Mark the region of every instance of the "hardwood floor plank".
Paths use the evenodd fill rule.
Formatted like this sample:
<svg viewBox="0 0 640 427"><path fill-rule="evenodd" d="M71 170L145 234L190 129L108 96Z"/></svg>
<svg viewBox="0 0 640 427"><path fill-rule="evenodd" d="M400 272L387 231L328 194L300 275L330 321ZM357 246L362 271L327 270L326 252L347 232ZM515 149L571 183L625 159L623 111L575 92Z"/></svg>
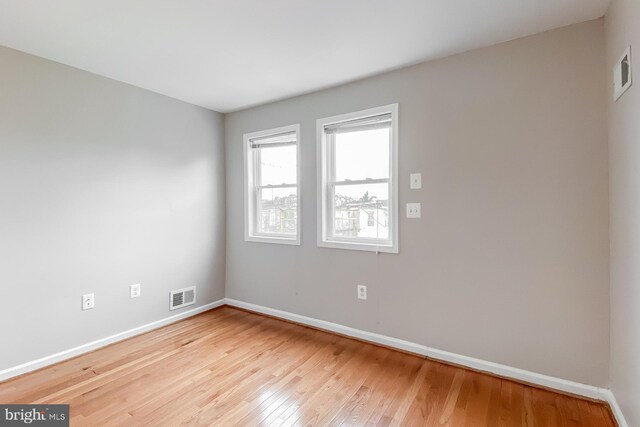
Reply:
<svg viewBox="0 0 640 427"><path fill-rule="evenodd" d="M606 426L615 426L611 411L603 404L544 390L294 324L228 307L222 307L0 384L0 403L70 403L72 426L175 426L179 425L254 426L489 426Z"/></svg>

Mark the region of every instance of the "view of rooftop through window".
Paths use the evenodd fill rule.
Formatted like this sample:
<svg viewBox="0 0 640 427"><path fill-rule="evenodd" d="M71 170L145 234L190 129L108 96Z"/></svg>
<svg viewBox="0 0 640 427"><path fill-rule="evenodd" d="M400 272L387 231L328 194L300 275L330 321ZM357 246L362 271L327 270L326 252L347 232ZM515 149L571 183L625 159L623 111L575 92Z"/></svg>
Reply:
<svg viewBox="0 0 640 427"><path fill-rule="evenodd" d="M259 167L259 182L257 232L268 234L297 234L297 191L296 182L297 154L295 145L275 145L271 146L267 144L258 149Z"/></svg>
<svg viewBox="0 0 640 427"><path fill-rule="evenodd" d="M390 127L336 133L334 142L335 160L334 211L334 237L352 237L382 239L389 239L389 187Z"/></svg>

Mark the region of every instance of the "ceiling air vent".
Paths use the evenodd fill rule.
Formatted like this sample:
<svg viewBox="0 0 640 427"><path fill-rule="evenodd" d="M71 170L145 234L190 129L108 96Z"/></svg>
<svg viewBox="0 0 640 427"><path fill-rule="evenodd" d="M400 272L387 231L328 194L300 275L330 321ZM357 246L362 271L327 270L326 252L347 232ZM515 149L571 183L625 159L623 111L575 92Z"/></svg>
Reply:
<svg viewBox="0 0 640 427"><path fill-rule="evenodd" d="M196 287L195 286L191 287L185 288L170 292L170 310L173 310L194 304L196 299Z"/></svg>

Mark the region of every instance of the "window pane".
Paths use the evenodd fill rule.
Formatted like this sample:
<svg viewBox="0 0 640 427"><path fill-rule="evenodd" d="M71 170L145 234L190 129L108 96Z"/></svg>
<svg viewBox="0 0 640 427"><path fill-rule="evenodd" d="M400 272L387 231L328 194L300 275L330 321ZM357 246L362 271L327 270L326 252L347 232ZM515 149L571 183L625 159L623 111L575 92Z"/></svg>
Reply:
<svg viewBox="0 0 640 427"><path fill-rule="evenodd" d="M260 185L269 185L292 184L296 184L296 171L297 167L296 148L295 144L287 146L265 147L259 148L260 168L261 175L260 180Z"/></svg>
<svg viewBox="0 0 640 427"><path fill-rule="evenodd" d="M262 188L259 192L257 224L258 233L277 234L296 234L297 228L297 188Z"/></svg>
<svg viewBox="0 0 640 427"><path fill-rule="evenodd" d="M334 211L334 236L350 238L356 237L389 240L389 211L388 206L389 184L385 183L378 184L348 185L336 185L334 198L335 202Z"/></svg>
<svg viewBox="0 0 640 427"><path fill-rule="evenodd" d="M341 133L335 134L335 172L337 181L352 180L363 180L367 178L378 179L389 178L390 128L382 128L362 131Z"/></svg>

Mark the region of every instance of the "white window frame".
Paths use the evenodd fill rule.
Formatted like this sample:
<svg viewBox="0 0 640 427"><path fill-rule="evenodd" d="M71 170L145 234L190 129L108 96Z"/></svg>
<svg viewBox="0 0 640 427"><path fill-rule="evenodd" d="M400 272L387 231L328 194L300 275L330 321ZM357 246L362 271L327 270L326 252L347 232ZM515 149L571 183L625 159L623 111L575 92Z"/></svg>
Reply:
<svg viewBox="0 0 640 427"><path fill-rule="evenodd" d="M244 209L245 231L245 241L294 245L300 245L301 227L301 187L300 183L301 179L300 124L295 124L266 130L244 134L243 138L244 154ZM256 183L256 164L255 151L251 146L251 140L258 138L262 138L290 132L295 132L296 138L296 182L295 186L297 190L297 215L296 234L293 236L283 234L259 233L256 231L258 187ZM267 185L262 188L283 188L286 186L276 185Z"/></svg>
<svg viewBox="0 0 640 427"><path fill-rule="evenodd" d="M398 221L399 217L398 206L398 147L399 143L398 132L398 103L340 115L318 119L316 128L317 134L317 218L318 222L317 239L317 245L321 247L389 253L399 253L398 239L399 233ZM329 236L329 230L332 230L331 222L333 213L330 187L336 184L335 180L329 178L334 176L334 160L324 130L326 126L359 119L363 119L391 113L391 133L389 191L390 237L387 244L381 244L377 239L359 238L348 238ZM375 183L380 180L373 179L360 181L351 181L352 184L360 184Z"/></svg>

